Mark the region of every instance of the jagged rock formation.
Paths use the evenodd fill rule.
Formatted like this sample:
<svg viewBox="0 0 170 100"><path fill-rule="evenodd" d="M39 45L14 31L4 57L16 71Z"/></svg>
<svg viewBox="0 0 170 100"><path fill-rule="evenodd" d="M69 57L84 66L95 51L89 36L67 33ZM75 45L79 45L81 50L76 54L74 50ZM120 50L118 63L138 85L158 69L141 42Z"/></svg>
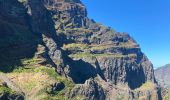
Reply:
<svg viewBox="0 0 170 100"><path fill-rule="evenodd" d="M135 99L160 100L160 89L157 85L154 75L153 66L146 56L142 53L138 44L126 33L119 33L110 28L97 23L87 17L87 11L84 5L78 0L8 0L0 0L0 28L0 50L0 60L0 70L4 72L9 72L18 67L26 67L22 61L22 59L28 59L35 58L39 60L30 66L48 66L55 67L58 74L63 75L72 81L76 86L72 90L68 91L64 94L68 99L81 98L87 100L89 99L94 100L101 100L122 98L131 100Z"/></svg>
<svg viewBox="0 0 170 100"><path fill-rule="evenodd" d="M87 100L105 100L106 98L105 92L104 92L103 88L99 85L97 85L99 84L92 79L90 79L86 81L85 84L81 85L78 85L74 87L68 96L69 98L73 98L73 97L78 99L79 98Z"/></svg>

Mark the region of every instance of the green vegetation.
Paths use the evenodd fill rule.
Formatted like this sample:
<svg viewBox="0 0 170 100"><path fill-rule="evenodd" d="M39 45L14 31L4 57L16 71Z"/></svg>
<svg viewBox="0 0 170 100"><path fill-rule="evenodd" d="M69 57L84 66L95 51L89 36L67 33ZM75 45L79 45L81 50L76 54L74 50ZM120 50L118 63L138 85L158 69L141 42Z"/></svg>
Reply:
<svg viewBox="0 0 170 100"><path fill-rule="evenodd" d="M80 95L78 95L74 97L73 100L84 100L85 97Z"/></svg>
<svg viewBox="0 0 170 100"><path fill-rule="evenodd" d="M65 45L63 47L64 50L71 50L80 49L81 50L88 49L90 47L86 44L82 44L72 43L71 44Z"/></svg>
<svg viewBox="0 0 170 100"><path fill-rule="evenodd" d="M136 90L149 90L154 88L154 84L151 82L147 82L145 83L140 87Z"/></svg>
<svg viewBox="0 0 170 100"><path fill-rule="evenodd" d="M169 93L165 95L163 99L166 100L170 100L170 94Z"/></svg>
<svg viewBox="0 0 170 100"><path fill-rule="evenodd" d="M122 94L118 94L116 98L116 100L126 100L125 96Z"/></svg>
<svg viewBox="0 0 170 100"><path fill-rule="evenodd" d="M42 66L36 67L24 66L26 67L19 67L12 72L10 73L8 73L8 77L13 78L11 77L15 77L15 79L13 80L23 91L26 95L26 98L29 100L33 99L34 98L40 98L44 100L48 99L53 100L65 100L65 94L71 90L75 85L70 81L66 78L58 75L55 71L55 68L50 67L46 67ZM63 82L65 84L65 88L63 90L52 93L52 94L47 91L50 90L51 86L51 84L54 84L56 82ZM28 61L24 61L24 62L35 63L33 59L29 59ZM30 95L32 96L29 96Z"/></svg>
<svg viewBox="0 0 170 100"><path fill-rule="evenodd" d="M88 29L82 28L68 28L67 27L66 32L74 32L74 34L87 34L92 32L93 31Z"/></svg>
<svg viewBox="0 0 170 100"><path fill-rule="evenodd" d="M91 45L79 43L72 43L70 44L65 45L61 48L64 50L71 50L69 51L80 50L84 51L87 50L93 50L91 51L98 50L102 50L110 48L140 48L134 44L124 43L120 43L119 45L109 44L100 45L96 44L91 44Z"/></svg>
<svg viewBox="0 0 170 100"><path fill-rule="evenodd" d="M146 94L148 90L150 93L149 95L151 96L151 100L156 100L157 98L157 90L155 88L155 84L151 82L149 82L149 81L145 83L140 87L134 90L137 92L137 91L145 94L141 95L140 96L138 99L139 100L145 100L146 99L148 94Z"/></svg>
<svg viewBox="0 0 170 100"><path fill-rule="evenodd" d="M40 61L41 63L42 59L34 58L30 59L22 59L21 61L22 65L27 66L36 66Z"/></svg>
<svg viewBox="0 0 170 100"><path fill-rule="evenodd" d="M12 94L16 94L16 92L7 87L3 86L0 85L0 95L5 94L3 93Z"/></svg>
<svg viewBox="0 0 170 100"><path fill-rule="evenodd" d="M119 58L131 57L135 57L137 55L133 54L126 55L118 54L98 54L84 53L80 53L76 54L73 54L69 55L70 57L75 58L90 57L106 57Z"/></svg>

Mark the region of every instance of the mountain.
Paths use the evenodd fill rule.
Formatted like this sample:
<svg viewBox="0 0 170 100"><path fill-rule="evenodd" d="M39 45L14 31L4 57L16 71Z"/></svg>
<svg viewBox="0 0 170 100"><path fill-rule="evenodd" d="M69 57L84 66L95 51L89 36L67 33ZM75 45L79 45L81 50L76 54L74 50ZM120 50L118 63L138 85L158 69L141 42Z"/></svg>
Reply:
<svg viewBox="0 0 170 100"><path fill-rule="evenodd" d="M159 68L155 70L155 76L158 82L162 85L168 88L170 88L170 77L169 73L170 71L170 64L167 64L167 65L160 67Z"/></svg>
<svg viewBox="0 0 170 100"><path fill-rule="evenodd" d="M38 100L44 99L45 100L54 99L65 100L112 100L117 99L134 100L138 99L155 100L162 100L161 91L155 79L154 72L152 64L142 52L139 46L134 39L130 37L127 33L121 33L116 31L111 28L98 23L87 17L87 10L80 0L0 0L0 68L1 72L0 83L0 99L5 100L10 99L21 100L25 99L29 100L33 99Z"/></svg>
<svg viewBox="0 0 170 100"><path fill-rule="evenodd" d="M155 75L156 79L161 86L162 88L162 94L164 98L167 98L164 100L166 100L170 99L170 74L169 76L170 68L170 64L167 64L167 65L160 67L155 70Z"/></svg>

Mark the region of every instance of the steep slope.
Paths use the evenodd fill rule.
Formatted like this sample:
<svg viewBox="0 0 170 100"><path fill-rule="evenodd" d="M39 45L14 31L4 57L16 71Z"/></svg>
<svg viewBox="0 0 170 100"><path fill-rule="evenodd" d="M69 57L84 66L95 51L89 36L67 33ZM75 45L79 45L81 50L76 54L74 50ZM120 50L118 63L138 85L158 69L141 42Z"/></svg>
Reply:
<svg viewBox="0 0 170 100"><path fill-rule="evenodd" d="M61 57L60 58L59 55L61 56L61 51L59 49L56 42L56 34L50 15L44 6L38 1L30 1L29 3L30 9L28 9L26 5L24 6L21 2L23 2L22 0L19 2L17 0L1 0L0 3L1 6L0 11L1 9L0 18L0 24L2 28L0 30L0 45L1 47L0 51L4 53L0 54L1 63L0 64L0 68L3 72L7 72L11 71L17 66L22 66L22 64L21 60L23 59L27 59L32 58L36 56L38 57L45 58L43 59L45 60L40 63L48 64L52 65L56 67L57 65L55 60L61 60ZM40 54L36 55L38 48L42 51Z"/></svg>
<svg viewBox="0 0 170 100"><path fill-rule="evenodd" d="M131 100L136 99L159 100L161 99L160 93L160 89L155 80L153 66L146 56L142 53L138 44L126 33L120 33L108 27L106 27L92 20L87 17L87 11L84 5L78 0L4 0L0 0L0 24L2 28L0 30L0 52L0 70L4 72L11 72L6 74L14 82L24 91L26 99L36 98L37 100L42 98L49 99L66 99L101 100L120 99ZM51 71L52 71L52 78L50 77L49 83L42 81L48 79L47 77L51 75ZM53 72L54 70L49 70L44 67L48 67L51 69L55 68L56 73ZM56 85L60 82L65 85L65 87ZM31 77L26 82L22 75L25 77ZM32 82L31 78L38 80L38 81ZM19 79L23 83L20 85L18 84ZM32 87L27 82L34 83ZM37 88L35 92L33 86ZM33 91L31 95L28 91Z"/></svg>
<svg viewBox="0 0 170 100"><path fill-rule="evenodd" d="M26 18L28 17L26 11L26 10L23 5L19 3L15 0L0 0L0 40L0 58L1 62L0 65L0 69L5 72L12 71L15 66L21 64L19 60L20 59L27 57L32 57L37 47L37 40L36 36L33 35L29 29L28 24Z"/></svg>

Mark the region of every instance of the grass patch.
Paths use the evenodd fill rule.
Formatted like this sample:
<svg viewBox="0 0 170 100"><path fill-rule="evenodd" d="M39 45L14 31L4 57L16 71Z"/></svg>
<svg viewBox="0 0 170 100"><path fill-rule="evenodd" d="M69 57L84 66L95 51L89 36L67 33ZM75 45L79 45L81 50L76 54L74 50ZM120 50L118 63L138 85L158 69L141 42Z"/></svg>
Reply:
<svg viewBox="0 0 170 100"><path fill-rule="evenodd" d="M90 46L91 48L89 49L94 50L102 50L110 48L138 48L140 47L127 43L120 43L119 45L109 44L101 45L97 45L95 44Z"/></svg>
<svg viewBox="0 0 170 100"><path fill-rule="evenodd" d="M16 92L9 88L4 86L0 86L0 95L5 94L3 93L12 94L16 94Z"/></svg>
<svg viewBox="0 0 170 100"><path fill-rule="evenodd" d="M40 100L47 100L45 99L54 100L65 100L65 94L73 88L76 85L64 77L60 76L55 72L55 68L41 66L39 67L32 67L28 66L30 67L20 67L14 70L12 73L8 73L8 75L7 76L11 78L21 89L26 94L26 98L29 100L35 99ZM54 94L48 94L47 90L49 89L47 88L51 88L51 84L53 84L57 82L63 82L65 84L65 88L63 90L59 91Z"/></svg>
<svg viewBox="0 0 170 100"><path fill-rule="evenodd" d="M154 89L154 84L151 82L147 82L145 83L140 87L136 90L143 90L141 91L147 90Z"/></svg>
<svg viewBox="0 0 170 100"><path fill-rule="evenodd" d="M63 48L65 50L71 50L80 49L81 50L88 49L90 47L86 44L82 44L72 43L70 44L64 45Z"/></svg>
<svg viewBox="0 0 170 100"><path fill-rule="evenodd" d="M100 44L100 45L95 44L87 45L89 44L77 43L72 43L70 44L65 44L62 48L63 50L76 51L78 52L78 50L81 51L92 51L97 50L95 51L99 50L112 49L120 48L127 49L135 48L139 48L140 47L134 44L124 43L120 43L119 45L113 44L103 44L105 45Z"/></svg>
<svg viewBox="0 0 170 100"><path fill-rule="evenodd" d="M170 93L166 94L163 98L163 100L170 100Z"/></svg>
<svg viewBox="0 0 170 100"><path fill-rule="evenodd" d="M76 54L73 54L69 55L70 57L75 58L90 57L105 57L118 58L132 57L135 57L137 55L133 54L126 55L118 54L98 54L84 53L80 53Z"/></svg>

